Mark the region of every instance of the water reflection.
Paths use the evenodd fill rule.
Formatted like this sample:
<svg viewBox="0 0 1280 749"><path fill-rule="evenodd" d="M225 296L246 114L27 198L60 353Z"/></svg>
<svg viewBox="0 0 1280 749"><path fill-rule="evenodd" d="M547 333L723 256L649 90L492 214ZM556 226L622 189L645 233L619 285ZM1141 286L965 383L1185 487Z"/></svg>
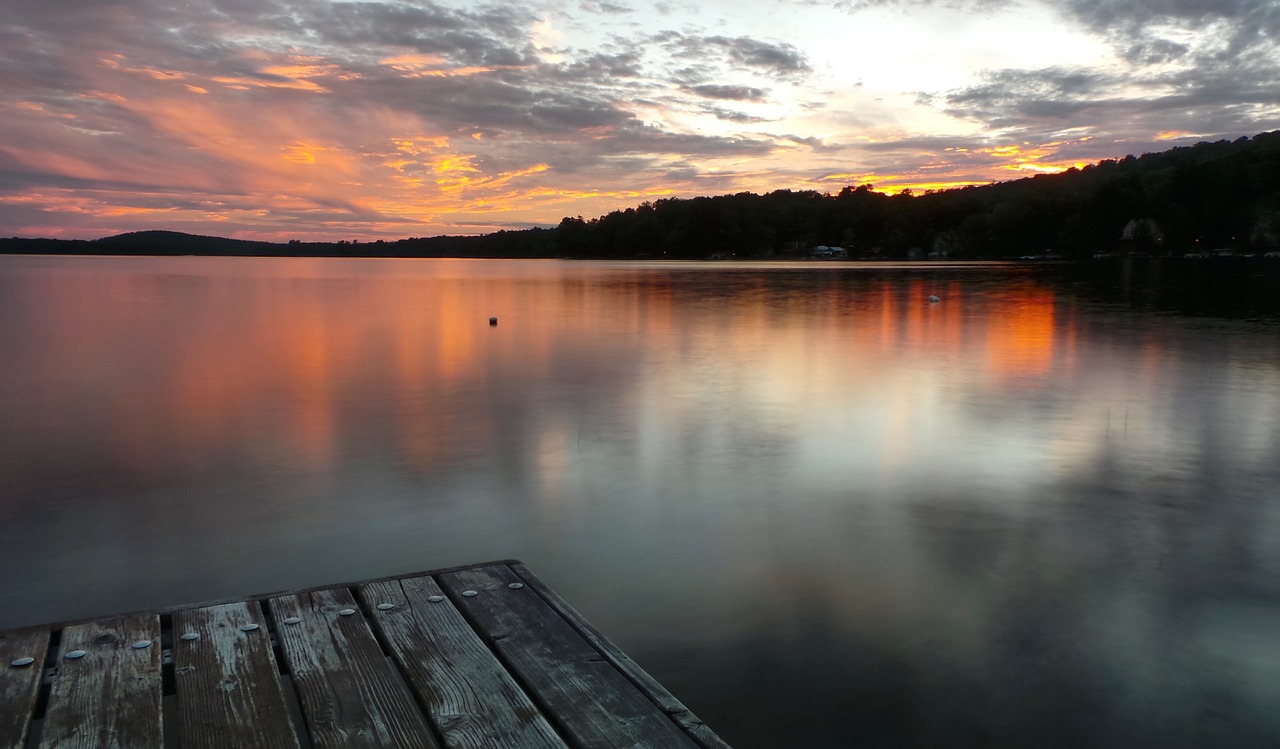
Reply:
<svg viewBox="0 0 1280 749"><path fill-rule="evenodd" d="M597 264L544 262L65 258L0 258L0 413L7 427L0 441L0 626L367 577L494 558L522 557L737 746L1266 746L1280 741L1280 548L1270 541L1280 529L1280 342L1267 326L1146 317L1098 306L1039 276L1014 268Z"/></svg>

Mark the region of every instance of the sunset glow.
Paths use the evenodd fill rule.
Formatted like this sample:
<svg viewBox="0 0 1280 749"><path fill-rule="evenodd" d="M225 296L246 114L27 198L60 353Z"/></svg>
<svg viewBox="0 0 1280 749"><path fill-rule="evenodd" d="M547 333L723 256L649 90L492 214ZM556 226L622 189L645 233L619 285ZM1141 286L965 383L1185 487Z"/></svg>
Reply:
<svg viewBox="0 0 1280 749"><path fill-rule="evenodd" d="M789 189L834 193L848 185L871 184L884 193L924 192L1053 173L1105 159L1275 129L1280 123L1280 101L1256 82L1280 79L1280 32L1267 0L1247 0L1208 14L1180 8L1149 9L1118 3L965 0L940 7L908 0L819 4L788 0L752 5L715 1L684 7L591 2L475 5L461 2L233 3L221 0L178 7L147 0L65 5L13 0L0 21L0 236L98 237L132 230L163 229L260 239L377 239L556 225L563 216L596 216L650 199Z"/></svg>

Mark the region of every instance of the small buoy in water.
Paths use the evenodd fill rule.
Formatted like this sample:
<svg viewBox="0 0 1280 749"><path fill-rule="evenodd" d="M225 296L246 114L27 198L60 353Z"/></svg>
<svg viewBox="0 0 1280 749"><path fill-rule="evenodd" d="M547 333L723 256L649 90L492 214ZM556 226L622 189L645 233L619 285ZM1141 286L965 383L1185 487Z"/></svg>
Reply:
<svg viewBox="0 0 1280 749"><path fill-rule="evenodd" d="M930 303L935 303L940 302L940 298L935 295L931 295L926 299Z"/></svg>
<svg viewBox="0 0 1280 749"><path fill-rule="evenodd" d="M490 317L489 320L489 325L492 326L496 326L498 323L498 318L496 317Z"/></svg>

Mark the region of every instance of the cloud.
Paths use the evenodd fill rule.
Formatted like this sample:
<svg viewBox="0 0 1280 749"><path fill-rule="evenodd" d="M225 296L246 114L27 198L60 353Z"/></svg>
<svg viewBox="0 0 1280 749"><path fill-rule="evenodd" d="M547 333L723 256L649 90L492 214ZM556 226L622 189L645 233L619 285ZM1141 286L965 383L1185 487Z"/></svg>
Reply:
<svg viewBox="0 0 1280 749"><path fill-rule="evenodd" d="M300 26L325 42L358 48L362 46L395 47L410 49L419 52L447 55L450 59L470 65L497 66L519 66L533 63L538 59L527 30L537 21L537 16L517 5L500 8L480 6L476 12L442 8L431 4L416 6L367 1L335 3L308 3L292 10L296 14L280 24L283 31L295 31Z"/></svg>
<svg viewBox="0 0 1280 749"><path fill-rule="evenodd" d="M655 13L622 0L578 0L528 4L425 0L210 0L198 4L150 0L7 0L0 31L0 234L76 225L84 230L175 227L271 235L312 225L315 236L386 235L413 224L417 234L528 222L555 224L561 215L603 213L645 196L834 184L842 175L987 181L1000 160L1074 158L1093 149L1138 149L1158 133L1258 132L1279 116L1272 83L1280 78L1274 8L1258 0L1068 1L1058 9L1063 22L1106 39L1116 54L1093 65L994 66L961 85L908 97L855 84L866 65L893 65L893 60L845 55L832 46L851 19L826 3L786 0L764 7L721 1L667 3ZM887 19L925 16L937 5L923 0L845 2L844 10ZM950 0L946 16L1011 5L1003 0ZM964 137L930 136L951 127Z"/></svg>
<svg viewBox="0 0 1280 749"><path fill-rule="evenodd" d="M1017 0L844 0L834 3L836 9L852 14L872 10L885 9L916 12L925 10L942 9L973 14L984 14L1015 5Z"/></svg>
<svg viewBox="0 0 1280 749"><path fill-rule="evenodd" d="M986 71L978 84L945 95L946 110L953 115L977 120L994 129L1022 126L1046 120L1065 121L1100 101L1095 97L1103 96L1120 84L1117 79L1095 71L1080 69L1050 68L1036 71L1018 70Z"/></svg>
<svg viewBox="0 0 1280 749"><path fill-rule="evenodd" d="M767 118L721 107L711 106L703 108L701 111L712 116L721 121L742 124L756 124L771 121Z"/></svg>
<svg viewBox="0 0 1280 749"><path fill-rule="evenodd" d="M627 14L635 12L633 8L619 4L607 2L581 2L579 5L580 9L592 13L619 15L623 14Z"/></svg>
<svg viewBox="0 0 1280 749"><path fill-rule="evenodd" d="M684 89L699 96L714 99L737 101L763 101L767 94L765 90L749 86L731 85L703 84L688 87Z"/></svg>
<svg viewBox="0 0 1280 749"><path fill-rule="evenodd" d="M1206 29L1221 21L1230 22L1231 49L1236 50L1258 43L1273 44L1280 35L1280 12L1273 0L1066 0L1059 5L1069 15L1097 32L1109 35L1132 35L1136 32L1155 34L1160 28Z"/></svg>
<svg viewBox="0 0 1280 749"><path fill-rule="evenodd" d="M1065 0L1058 8L1071 20L1110 40L1123 58L1136 65L1149 65L1187 59L1194 65L1216 68L1259 53L1270 59L1270 69L1280 64L1276 53L1280 45L1280 7L1272 0Z"/></svg>
<svg viewBox="0 0 1280 749"><path fill-rule="evenodd" d="M804 55L792 45L784 43L772 43L746 37L728 38L718 36L706 38L707 43L719 46L728 51L729 59L738 64L761 68L772 72L777 75L807 72L811 69Z"/></svg>
<svg viewBox="0 0 1280 749"><path fill-rule="evenodd" d="M811 73L812 69L805 54L793 45L783 42L771 42L745 36L729 37L719 35L707 36L669 31L654 36L652 40L670 52L674 59L684 61L697 61L696 65L684 68L688 75L694 71L717 70L722 63L733 69L757 72L779 79L794 79L797 75Z"/></svg>
<svg viewBox="0 0 1280 749"><path fill-rule="evenodd" d="M980 83L945 94L945 110L952 115L981 122L990 130L1008 129L1049 134L1069 128L1085 127L1120 139L1169 130L1220 133L1251 133L1266 129L1280 113L1280 101L1256 69L1243 74L1238 65L1227 64L1215 69L1206 66L1168 71L1150 70L1124 75L1084 69L1005 70L984 72Z"/></svg>
<svg viewBox="0 0 1280 749"><path fill-rule="evenodd" d="M642 56L638 51L630 50L616 53L591 53L579 59L556 66L547 72L554 74L565 80L592 80L603 83L613 83L619 78L636 78L643 75Z"/></svg>
<svg viewBox="0 0 1280 749"><path fill-rule="evenodd" d="M957 118L982 124L990 134L1012 140L1055 141L1065 133L1088 134L1098 143L1130 142L1133 152L1155 144L1158 132L1185 132L1210 137L1231 137L1270 129L1280 117L1280 103L1272 83L1280 78L1280 7L1271 0L1070 0L1057 6L1066 20L1106 39L1116 57L1090 66L986 70L973 84L939 94L924 94L920 103L936 107ZM1099 158L1101 144L1084 152Z"/></svg>

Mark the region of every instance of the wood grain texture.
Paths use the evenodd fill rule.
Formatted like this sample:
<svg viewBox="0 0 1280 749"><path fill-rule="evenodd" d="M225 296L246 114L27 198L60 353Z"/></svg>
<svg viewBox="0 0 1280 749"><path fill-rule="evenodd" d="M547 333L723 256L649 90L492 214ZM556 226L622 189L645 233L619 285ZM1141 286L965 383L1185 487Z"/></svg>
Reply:
<svg viewBox="0 0 1280 749"><path fill-rule="evenodd" d="M419 577L361 585L357 592L370 610L372 621L421 700L448 749L565 749L566 745L478 635L431 577ZM377 608L380 604L392 606L385 610ZM435 602L428 599L439 596L443 599Z"/></svg>
<svg viewBox="0 0 1280 749"><path fill-rule="evenodd" d="M173 657L179 739L185 749L296 749L299 745L284 699L264 617L257 602L251 601L195 609L176 613L173 618ZM188 632L199 634L199 639L184 642L180 635ZM245 632L240 629L245 624L260 624L257 630Z"/></svg>
<svg viewBox="0 0 1280 749"><path fill-rule="evenodd" d="M40 746L47 749L140 749L163 746L162 689L160 627L158 616L152 614L102 620L65 628L58 652L48 705L43 723ZM66 659L65 654L81 649L86 653L82 658ZM150 642L146 648L135 648L133 643Z"/></svg>
<svg viewBox="0 0 1280 749"><path fill-rule="evenodd" d="M491 566L439 575L441 585L498 652L539 704L552 714L575 746L605 749L656 749L697 748L692 739L539 595L527 586L512 590L509 585L524 582L507 566ZM475 596L463 595L467 591L475 591Z"/></svg>
<svg viewBox="0 0 1280 749"><path fill-rule="evenodd" d="M729 749L710 729L519 562L511 560L256 597L245 601L172 609L173 694L162 698L161 616L154 611L0 633L0 749L103 747L164 747L276 749L394 746L419 749ZM273 650L264 605L277 617L278 651ZM7 665L23 655L34 660L24 668ZM85 650L84 658L65 659L70 650ZM297 625L280 624L296 615ZM144 639L150 647L131 647Z"/></svg>
<svg viewBox="0 0 1280 749"><path fill-rule="evenodd" d="M522 563L512 562L510 568L522 582L536 592L596 649L602 653L610 662L689 734L695 742L706 749L731 749L728 745L673 695L629 656L610 641L583 617L569 604Z"/></svg>
<svg viewBox="0 0 1280 749"><path fill-rule="evenodd" d="M43 675L46 655L50 640L50 632L45 628L28 628L0 633L0 749L20 749L25 743ZM12 661L24 657L31 657L35 661L27 666L17 667L11 666Z"/></svg>
<svg viewBox="0 0 1280 749"><path fill-rule="evenodd" d="M337 589L274 598L269 601L282 649L298 693L313 745L319 749L382 747L402 747L406 749L439 749L413 696L385 657L350 591ZM282 623L293 616L302 620L294 625ZM344 616L337 612L355 609L355 614Z"/></svg>

